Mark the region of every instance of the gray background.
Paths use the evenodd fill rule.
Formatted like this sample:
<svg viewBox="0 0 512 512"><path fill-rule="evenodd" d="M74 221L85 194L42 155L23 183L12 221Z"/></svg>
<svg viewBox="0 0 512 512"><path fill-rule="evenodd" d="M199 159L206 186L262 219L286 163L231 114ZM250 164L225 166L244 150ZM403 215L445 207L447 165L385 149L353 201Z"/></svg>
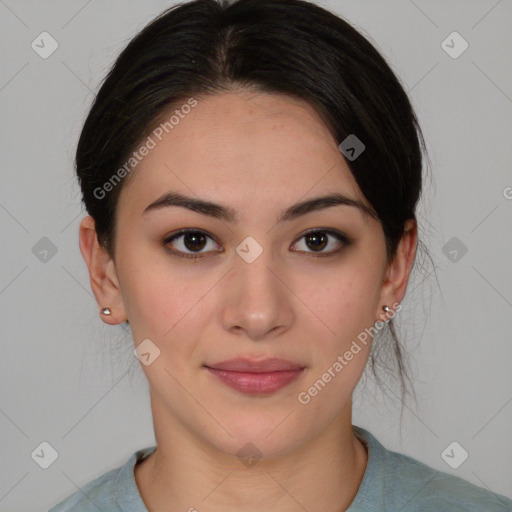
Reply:
<svg viewBox="0 0 512 512"><path fill-rule="evenodd" d="M172 2L156 1L30 1L0 0L1 67L0 102L2 120L0 218L2 232L0 292L2 355L0 359L0 512L44 511L100 474L122 464L134 450L154 443L147 383L132 352L132 339L127 330L102 324L89 285L89 277L78 247L78 224L84 215L73 173L73 154L81 125L99 84L119 51L135 33ZM512 187L512 68L512 0L372 0L333 0L320 3L345 16L379 47L408 89L425 133L432 162L433 184L427 182L419 213L420 235L435 260L436 273L427 265L414 273L399 321L403 319L401 333L411 354L418 404L405 407L401 436L397 400L383 400L370 381L357 396L353 422L369 429L387 447L406 453L436 468L512 497L512 309ZM42 31L48 31L60 46L49 58L43 60L30 46ZM449 467L440 454L455 440L470 454L456 470ZM459 58L450 57L440 43L455 30L470 44ZM58 459L44 470L30 456L44 440L58 451ZM45 253L49 246L46 236L58 251Z"/></svg>

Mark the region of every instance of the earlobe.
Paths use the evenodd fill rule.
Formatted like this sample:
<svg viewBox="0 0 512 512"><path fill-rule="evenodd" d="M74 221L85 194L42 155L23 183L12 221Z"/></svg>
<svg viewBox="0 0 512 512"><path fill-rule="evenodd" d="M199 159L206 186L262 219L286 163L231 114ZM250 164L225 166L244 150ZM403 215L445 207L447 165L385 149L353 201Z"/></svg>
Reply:
<svg viewBox="0 0 512 512"><path fill-rule="evenodd" d="M109 324L118 324L127 320L114 262L104 247L99 244L96 233L94 220L90 215L81 220L79 231L79 244L80 250L88 268L91 288L98 303L98 307L103 321ZM106 314L102 313L105 307L110 310L110 314Z"/></svg>

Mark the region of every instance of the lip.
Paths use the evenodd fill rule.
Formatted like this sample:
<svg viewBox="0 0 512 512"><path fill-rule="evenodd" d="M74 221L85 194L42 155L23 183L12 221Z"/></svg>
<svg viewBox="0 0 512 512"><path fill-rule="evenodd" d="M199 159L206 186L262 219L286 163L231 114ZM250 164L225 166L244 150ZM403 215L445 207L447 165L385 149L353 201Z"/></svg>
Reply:
<svg viewBox="0 0 512 512"><path fill-rule="evenodd" d="M205 368L210 372L209 373L217 377L226 385L242 393L256 395L267 395L275 392L288 385L300 376L305 368L298 364L282 359L274 358L262 360L254 360L242 358L237 358L226 361L223 361L210 366L205 364Z"/></svg>
<svg viewBox="0 0 512 512"><path fill-rule="evenodd" d="M280 358L268 358L260 360L239 357L237 358L206 365L205 366L209 368L221 370L242 372L255 373L260 373L280 371L302 370L304 367L299 364Z"/></svg>

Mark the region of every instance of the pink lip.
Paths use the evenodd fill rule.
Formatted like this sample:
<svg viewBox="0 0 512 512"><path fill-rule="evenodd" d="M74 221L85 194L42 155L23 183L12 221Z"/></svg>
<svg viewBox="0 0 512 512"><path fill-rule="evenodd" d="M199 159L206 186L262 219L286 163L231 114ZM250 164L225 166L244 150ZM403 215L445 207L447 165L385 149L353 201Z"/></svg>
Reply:
<svg viewBox="0 0 512 512"><path fill-rule="evenodd" d="M228 360L212 364L204 365L210 368L222 370L245 372L256 373L265 372L296 370L302 369L303 366L281 358L268 358L259 360L239 357Z"/></svg>
<svg viewBox="0 0 512 512"><path fill-rule="evenodd" d="M230 360L221 362L205 366L210 373L216 376L224 383L230 387L244 393L251 394L270 394L284 387L300 376L304 369L301 365L288 361L282 359L274 358L257 361L243 358L237 358Z"/></svg>

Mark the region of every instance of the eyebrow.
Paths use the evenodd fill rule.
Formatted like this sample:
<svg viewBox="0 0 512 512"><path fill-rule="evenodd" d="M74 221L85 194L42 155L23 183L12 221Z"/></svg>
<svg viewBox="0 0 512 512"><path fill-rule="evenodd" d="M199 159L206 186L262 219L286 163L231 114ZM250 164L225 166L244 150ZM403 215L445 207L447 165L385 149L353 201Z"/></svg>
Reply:
<svg viewBox="0 0 512 512"><path fill-rule="evenodd" d="M205 200L187 196L177 192L168 192L146 207L142 215L152 211L155 211L170 207L183 207L198 213L233 223L237 223L239 218L235 210L226 206ZM343 205L357 208L365 215L378 219L377 214L370 208L358 199L352 198L339 193L334 193L324 196L310 199L296 203L282 211L278 218L277 222L290 221L312 212L335 206Z"/></svg>

